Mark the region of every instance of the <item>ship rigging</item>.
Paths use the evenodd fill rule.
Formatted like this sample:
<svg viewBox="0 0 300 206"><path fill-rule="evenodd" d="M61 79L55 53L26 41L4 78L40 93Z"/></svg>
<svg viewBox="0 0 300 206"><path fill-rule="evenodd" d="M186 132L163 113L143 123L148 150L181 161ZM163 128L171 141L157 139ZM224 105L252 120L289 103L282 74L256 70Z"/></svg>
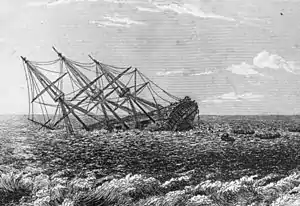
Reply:
<svg viewBox="0 0 300 206"><path fill-rule="evenodd" d="M117 67L100 62L89 55L91 63L84 63L75 61L65 56L53 47L53 49L58 56L58 59L46 62L41 62L31 61L24 57L22 57L27 84L29 101L29 110L28 119L44 128L52 130L59 128L66 128L68 133L73 134L76 128L80 127L88 130L99 129L103 128L108 130L119 129L131 129L133 128L142 129L150 125L156 125L158 129L165 130L184 130L192 128L195 117L199 112L197 103L188 97L181 99L169 93L160 87L141 72L139 69L130 67L126 68Z"/></svg>

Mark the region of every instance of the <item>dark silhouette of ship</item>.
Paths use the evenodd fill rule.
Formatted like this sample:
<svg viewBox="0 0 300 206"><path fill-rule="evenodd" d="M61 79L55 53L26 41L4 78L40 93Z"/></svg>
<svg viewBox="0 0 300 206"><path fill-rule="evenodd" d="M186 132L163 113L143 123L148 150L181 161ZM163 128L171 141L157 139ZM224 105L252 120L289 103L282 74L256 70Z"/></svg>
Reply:
<svg viewBox="0 0 300 206"><path fill-rule="evenodd" d="M21 57L23 61L28 88L29 104L29 112L28 119L44 128L53 130L57 128L65 127L70 134L74 133L74 128L79 126L87 130L100 129L105 129L109 130L118 129L143 129L151 127L157 130L172 130L174 131L191 129L195 118L199 111L197 103L187 96L181 99L169 93L161 88L136 68L129 67L123 68L101 63L89 55L91 63L83 63L72 60L63 55L53 47L59 58L55 60L46 62L41 62L29 61L25 57ZM59 68L59 71L54 71L52 67ZM56 76L54 80L50 80L53 75ZM51 107L53 112L50 114Z"/></svg>

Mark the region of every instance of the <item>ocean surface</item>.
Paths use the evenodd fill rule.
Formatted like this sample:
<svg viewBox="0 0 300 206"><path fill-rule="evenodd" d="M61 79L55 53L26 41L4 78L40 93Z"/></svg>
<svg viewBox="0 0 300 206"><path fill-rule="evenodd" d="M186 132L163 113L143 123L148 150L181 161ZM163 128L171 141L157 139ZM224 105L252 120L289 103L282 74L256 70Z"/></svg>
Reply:
<svg viewBox="0 0 300 206"><path fill-rule="evenodd" d="M26 138L30 138L34 133L35 135L40 128L40 126L34 124L27 119L27 115L0 115L0 137L1 141L0 142L2 147L4 141L8 143L18 143L23 142ZM238 120L236 121L243 120L241 121L248 120L253 120L276 121L282 121L286 123L288 122L295 123L300 123L300 116L298 115L289 116L279 115L244 115L246 116L240 115L224 116L214 115L200 115L200 120L211 122L217 121Z"/></svg>
<svg viewBox="0 0 300 206"><path fill-rule="evenodd" d="M71 136L67 138L58 131L39 130L40 126L35 126L23 115L1 115L0 120L0 174L9 173L15 169L21 169L22 174L29 174L34 176L34 185L41 185L49 181L50 185L46 183L44 188L38 190L25 200L32 205L49 204L53 188L64 188L68 191L68 185L76 184L84 191L101 191L98 195L109 194L108 199L115 196L123 201L121 194L128 194L122 191L130 191L133 197L129 205L148 205L145 203L156 201L157 205L167 205L159 203L169 202L174 205L192 205L187 202L197 202L193 205L220 205L272 205L280 206L289 205L299 206L299 156L299 133L288 133L276 139L262 139L231 134L236 139L234 143L223 142L218 135L218 129L224 129L228 123L233 120L233 124L242 125L250 122L251 126L265 129L270 125L278 128L290 123L294 124L299 118L295 116L202 116L201 120L214 128L212 133L206 132L204 127L200 127L192 131L175 133L171 132L126 131L106 134L100 131L90 132L80 131L81 135ZM20 201L15 195L3 196L3 192L0 196L0 205L4 205L11 200ZM81 190L60 197L63 201L76 202L76 197ZM102 180L106 180L103 184L98 186ZM258 120L266 124L257 124ZM65 176L72 179L67 182Z"/></svg>
<svg viewBox="0 0 300 206"><path fill-rule="evenodd" d="M23 158L30 158L29 148L31 144L29 143L38 135L44 135L48 133L46 129L43 132L39 133L40 129L41 129L39 125L35 125L31 122L27 120L27 115L0 115L0 165L9 164L13 163L13 156L17 159ZM300 120L299 116L284 116L280 115L266 116L219 116L215 116L201 116L200 120L208 122L213 125L215 121L216 122L225 122L234 120L238 121L244 122L248 120L250 122L254 120L262 121L267 122L275 125L275 127L286 124L299 124ZM4 158L10 156L12 159L6 160Z"/></svg>
<svg viewBox="0 0 300 206"><path fill-rule="evenodd" d="M8 164L13 162L8 162L3 158L10 155L13 157L19 158L23 156L24 158L28 158L29 156L27 149L29 146L26 141L27 139L32 138L34 133L36 133L37 127L28 121L26 115L0 115L0 164Z"/></svg>

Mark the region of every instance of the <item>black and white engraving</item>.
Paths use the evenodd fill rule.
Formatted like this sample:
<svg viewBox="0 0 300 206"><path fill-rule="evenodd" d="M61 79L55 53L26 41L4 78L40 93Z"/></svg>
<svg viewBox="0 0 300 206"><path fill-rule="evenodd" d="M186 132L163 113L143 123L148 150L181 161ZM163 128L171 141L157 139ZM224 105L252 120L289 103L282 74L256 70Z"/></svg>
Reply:
<svg viewBox="0 0 300 206"><path fill-rule="evenodd" d="M290 0L124 0L0 0L0 60L1 64L0 93L0 206L216 206L300 206L300 101L299 90L300 60L300 26L297 21L300 9L300 1Z"/></svg>

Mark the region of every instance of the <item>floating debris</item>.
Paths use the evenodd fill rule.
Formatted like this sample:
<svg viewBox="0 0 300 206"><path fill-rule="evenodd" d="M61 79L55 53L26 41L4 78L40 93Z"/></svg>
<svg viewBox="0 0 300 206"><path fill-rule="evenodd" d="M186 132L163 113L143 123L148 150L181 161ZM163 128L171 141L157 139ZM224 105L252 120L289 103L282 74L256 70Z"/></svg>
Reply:
<svg viewBox="0 0 300 206"><path fill-rule="evenodd" d="M221 140L229 142L233 142L236 140L227 133L223 133L222 135L221 133Z"/></svg>

